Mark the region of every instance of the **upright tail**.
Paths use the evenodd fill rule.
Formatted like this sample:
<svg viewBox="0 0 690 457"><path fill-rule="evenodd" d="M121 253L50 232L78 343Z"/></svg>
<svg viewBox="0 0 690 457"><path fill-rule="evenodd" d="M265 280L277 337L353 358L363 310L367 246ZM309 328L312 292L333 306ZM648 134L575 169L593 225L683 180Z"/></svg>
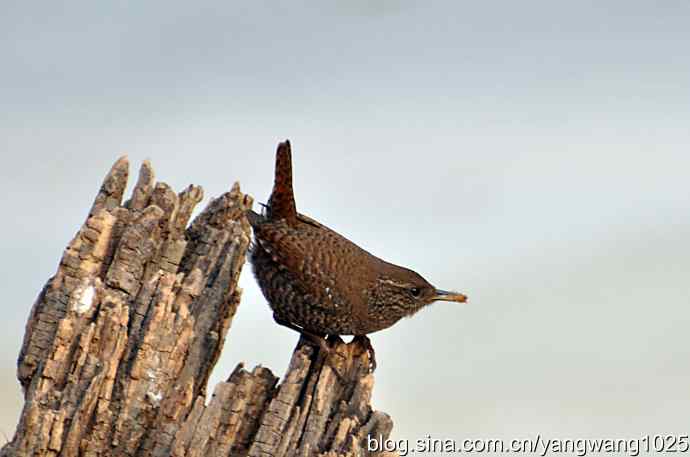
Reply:
<svg viewBox="0 0 690 457"><path fill-rule="evenodd" d="M273 220L285 219L290 226L297 223L297 214L293 190L292 180L291 147L288 139L278 145L276 155L275 176L274 187L268 203L267 212L268 219Z"/></svg>

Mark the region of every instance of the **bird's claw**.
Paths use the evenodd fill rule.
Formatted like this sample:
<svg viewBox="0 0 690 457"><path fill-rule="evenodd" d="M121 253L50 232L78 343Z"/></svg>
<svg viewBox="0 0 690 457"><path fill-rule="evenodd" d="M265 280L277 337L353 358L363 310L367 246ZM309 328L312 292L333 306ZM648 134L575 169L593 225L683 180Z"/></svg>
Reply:
<svg viewBox="0 0 690 457"><path fill-rule="evenodd" d="M324 363L330 367L340 382L344 382L345 380L339 371L340 364L337 360L333 359L334 355L344 360L346 357L338 352L333 345L343 341L336 335L330 335L326 337L309 332L302 331L301 333L305 340L317 349L318 353L315 362L316 367ZM376 355L370 339L365 335L360 335L353 338L353 343L358 344L367 352L369 363L368 369L369 373L373 373L377 367Z"/></svg>
<svg viewBox="0 0 690 457"><path fill-rule="evenodd" d="M371 374L376 370L377 366L375 351L371 343L371 340L365 335L359 335L354 338L353 342L356 341L360 342L367 352L369 356L369 368Z"/></svg>

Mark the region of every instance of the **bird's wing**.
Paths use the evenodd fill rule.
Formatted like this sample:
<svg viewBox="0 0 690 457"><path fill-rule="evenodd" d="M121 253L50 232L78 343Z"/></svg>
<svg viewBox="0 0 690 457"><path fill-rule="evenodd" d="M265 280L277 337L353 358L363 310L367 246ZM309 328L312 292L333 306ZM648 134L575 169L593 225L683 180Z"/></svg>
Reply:
<svg viewBox="0 0 690 457"><path fill-rule="evenodd" d="M299 283L304 292L313 295L324 311L335 312L348 304L344 297L349 297L352 302L353 293L348 288L361 270L356 263L347 263L342 260L356 258L351 251L358 248L338 234L322 225L300 224L299 228L290 226L283 220L275 222L268 222L255 227L257 243L266 251L279 266L286 269ZM351 280L342 280L347 277Z"/></svg>

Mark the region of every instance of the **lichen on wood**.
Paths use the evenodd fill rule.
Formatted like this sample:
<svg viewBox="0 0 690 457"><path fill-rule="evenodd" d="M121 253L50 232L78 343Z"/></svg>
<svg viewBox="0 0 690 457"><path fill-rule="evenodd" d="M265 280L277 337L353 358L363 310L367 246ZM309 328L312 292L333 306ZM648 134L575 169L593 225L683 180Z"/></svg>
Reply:
<svg viewBox="0 0 690 457"><path fill-rule="evenodd" d="M259 366L250 371L239 365L224 382L217 385L206 403L207 380L220 355L243 292L237 285L252 234L243 212L252 206L252 198L240 191L239 185L214 200L187 226L195 207L203 198L202 188L193 185L177 194L166 183L156 182L151 164L144 161L130 199L122 202L128 178L128 160L119 159L106 176L83 225L66 248L54 277L50 278L32 307L18 361L17 375L24 392L25 403L14 438L1 449L1 456L257 456L367 455L367 437L388 438L393 425L388 415L373 410L370 403L374 380L369 370L369 353L357 342L330 341L332 354L326 358L318 356L316 349L300 339L282 382L268 369Z"/></svg>

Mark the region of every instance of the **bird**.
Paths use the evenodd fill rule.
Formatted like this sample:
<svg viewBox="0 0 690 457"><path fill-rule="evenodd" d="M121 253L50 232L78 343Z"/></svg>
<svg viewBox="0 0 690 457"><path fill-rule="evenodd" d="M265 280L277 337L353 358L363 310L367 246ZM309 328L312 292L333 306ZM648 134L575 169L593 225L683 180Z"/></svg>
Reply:
<svg viewBox="0 0 690 457"><path fill-rule="evenodd" d="M435 301L466 302L468 297L462 293L437 289L415 271L386 261L372 254L325 225L297 211L293 188L291 143L287 140L278 145L276 153L274 186L271 195L260 214L249 208L245 214L254 234L249 254L249 258L255 278L273 313L274 320L279 324L299 332L317 345L321 350L328 351L325 337L353 336L363 341L371 355L372 372L376 367L375 352L367 335L390 327L405 317L410 317Z"/></svg>

